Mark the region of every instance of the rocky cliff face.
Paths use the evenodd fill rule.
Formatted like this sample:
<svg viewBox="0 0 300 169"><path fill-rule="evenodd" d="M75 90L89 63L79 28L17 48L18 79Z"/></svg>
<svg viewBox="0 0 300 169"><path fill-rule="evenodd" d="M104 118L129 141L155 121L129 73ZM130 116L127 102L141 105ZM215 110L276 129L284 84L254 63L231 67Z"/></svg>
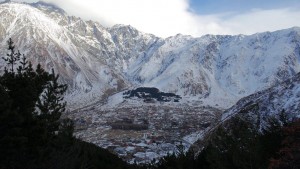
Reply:
<svg viewBox="0 0 300 169"><path fill-rule="evenodd" d="M88 21L72 16L68 16L62 9L42 2L31 4L9 2L0 4L0 42L1 56L5 55L6 41L11 37L19 48L34 64L39 63L47 70L54 68L61 76L61 81L70 85L67 97L70 104L74 108L82 106L134 86L156 87L165 92L171 92L183 96L186 101L201 100L201 103L224 108L231 106L239 99L255 92L272 86L294 75L300 71L299 59L300 61L300 28L294 28L273 32L260 33L248 36L241 35L235 36L220 36L208 35L196 38L179 34L175 36L164 39L143 33L130 26L118 25L108 28L103 27L99 22ZM1 60L1 68L5 64Z"/></svg>

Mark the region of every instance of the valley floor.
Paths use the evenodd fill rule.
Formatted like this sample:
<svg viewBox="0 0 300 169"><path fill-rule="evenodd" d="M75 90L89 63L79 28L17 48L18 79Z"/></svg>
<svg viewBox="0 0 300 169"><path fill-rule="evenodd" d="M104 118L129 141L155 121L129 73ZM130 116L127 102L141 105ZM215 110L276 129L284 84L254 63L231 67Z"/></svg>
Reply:
<svg viewBox="0 0 300 169"><path fill-rule="evenodd" d="M218 120L220 119L221 110L215 108L202 106L200 107L171 107L162 105L158 106L149 104L150 105L144 105L133 107L125 107L106 109L103 110L96 106L85 108L78 111L74 111L66 115L75 121L76 130L75 133L76 137L88 142L93 143L103 148L105 148L118 155L128 162L146 163L166 155L177 151L177 146L182 144L187 150L199 137L198 133L210 127Z"/></svg>

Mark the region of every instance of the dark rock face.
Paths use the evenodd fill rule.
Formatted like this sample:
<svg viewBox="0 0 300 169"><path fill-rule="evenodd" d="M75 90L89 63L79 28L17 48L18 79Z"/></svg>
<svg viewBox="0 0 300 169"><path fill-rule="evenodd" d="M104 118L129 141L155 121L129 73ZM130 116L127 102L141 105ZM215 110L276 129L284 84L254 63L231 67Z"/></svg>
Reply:
<svg viewBox="0 0 300 169"><path fill-rule="evenodd" d="M159 89L152 87L139 87L134 90L130 90L123 93L124 97L125 98L127 99L135 97L139 98L144 100L144 102L149 103L157 101L166 102L172 102L170 101L176 102L180 102L178 101L182 98L180 96L173 93L166 93L159 91Z"/></svg>

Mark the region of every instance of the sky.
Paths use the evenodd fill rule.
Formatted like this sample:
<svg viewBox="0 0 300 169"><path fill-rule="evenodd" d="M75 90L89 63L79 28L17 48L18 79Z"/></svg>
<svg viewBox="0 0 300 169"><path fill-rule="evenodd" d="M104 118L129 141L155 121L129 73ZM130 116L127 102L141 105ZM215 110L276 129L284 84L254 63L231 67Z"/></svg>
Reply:
<svg viewBox="0 0 300 169"><path fill-rule="evenodd" d="M121 24L130 25L145 33L150 33L162 37L166 37L173 36L179 33L192 36L197 37L207 34L228 34L232 35L241 34L253 34L258 32L273 31L292 27L296 26L300 26L300 0L83 0L43 0L46 2L52 3L62 8L70 15L74 15L82 18L86 20L92 20L100 22L104 26L109 27L115 24ZM36 2L36 0L16 0L14 1L32 2Z"/></svg>

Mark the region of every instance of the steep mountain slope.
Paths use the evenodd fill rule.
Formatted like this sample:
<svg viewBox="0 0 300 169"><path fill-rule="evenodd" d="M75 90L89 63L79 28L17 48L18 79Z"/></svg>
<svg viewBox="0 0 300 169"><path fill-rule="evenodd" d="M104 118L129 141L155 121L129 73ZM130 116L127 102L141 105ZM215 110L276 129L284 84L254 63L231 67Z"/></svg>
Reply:
<svg viewBox="0 0 300 169"><path fill-rule="evenodd" d="M45 3L23 4L10 2L1 4L0 9L1 21L0 28L1 53L2 57L6 51L6 42L11 36L16 44L25 55L34 63L41 63L47 70L54 68L61 76L63 82L69 84L70 88L71 98L87 93L87 97L80 99L89 101L95 98L99 99L100 96L107 95L113 91L117 91L122 89L130 84L124 78L118 69L112 69L117 65L121 65L116 68L126 67L125 58L133 57L139 55L140 51L145 51L142 47L147 48L152 42L149 40L148 35L144 35L128 27L119 27L108 29L104 28L98 23L90 21L84 21L79 18L68 16L63 10ZM142 49L133 48L134 43L140 43ZM122 45L126 46L129 50L122 49ZM81 100L74 99L75 103ZM127 42L128 39L133 42ZM126 30L128 30L128 36Z"/></svg>
<svg viewBox="0 0 300 169"><path fill-rule="evenodd" d="M205 143L216 130L220 125L234 127L233 119L241 119L249 122L255 125L261 131L266 128L272 118L280 119L285 118L288 120L292 120L296 118L300 118L300 72L294 76L274 86L264 90L255 93L239 100L235 105L228 109L224 111L218 120L212 125L204 130L200 130L193 133L184 137L183 139L195 144L191 147L196 151L201 151Z"/></svg>
<svg viewBox="0 0 300 169"><path fill-rule="evenodd" d="M180 35L166 39L165 44L158 49L149 60L139 66L138 70L132 74L135 79L140 79L147 85L152 86L156 86L163 90L169 90L177 93L181 95L200 96L208 96L214 98L220 97L227 98L240 98L248 95L254 92L271 86L291 76L300 71L299 62L299 43L300 38L299 34L300 28L291 28L293 29L284 30L271 33L264 33L247 36L215 36L209 35L198 38L194 38Z"/></svg>
<svg viewBox="0 0 300 169"><path fill-rule="evenodd" d="M179 34L175 36L164 39L140 32L131 26L117 25L110 28L105 28L96 22L83 20L73 16L69 16L60 8L41 2L29 4L9 2L0 4L0 55L5 55L6 42L11 36L21 51L34 63L41 63L43 67L49 70L53 68L62 76L61 81L70 85L67 97L71 109L95 102L128 88L140 86L156 87L165 92L172 92L184 97L182 102L195 102L199 104L209 105L223 108L227 108L235 103L239 99L252 93L269 87L296 74L300 71L299 59L300 61L300 28L294 28L273 32L260 33L248 36L241 35L235 36L220 36L208 35L196 38ZM3 60L0 65L3 67Z"/></svg>
<svg viewBox="0 0 300 169"><path fill-rule="evenodd" d="M256 93L244 98L237 102L237 104L232 107L224 112L222 116L222 121L229 119L233 116L237 115L248 114L248 116L252 114L256 116L260 122L262 127L264 127L265 120L269 117L277 117L284 110L288 118L289 119L300 118L300 72L293 77L275 86L265 90Z"/></svg>

